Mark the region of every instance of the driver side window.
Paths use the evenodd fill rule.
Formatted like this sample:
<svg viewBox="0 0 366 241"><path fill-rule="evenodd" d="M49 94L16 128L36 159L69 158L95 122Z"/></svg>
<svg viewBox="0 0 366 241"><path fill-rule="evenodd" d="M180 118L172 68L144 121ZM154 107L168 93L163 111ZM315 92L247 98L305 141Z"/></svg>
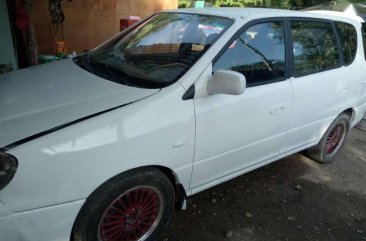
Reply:
<svg viewBox="0 0 366 241"><path fill-rule="evenodd" d="M240 35L240 37L233 41L229 46L213 65L213 72L220 69L231 70L242 73L246 78L248 88L249 87L268 83L281 80L285 78L285 44L284 25L282 21L270 22L257 24L250 27Z"/></svg>

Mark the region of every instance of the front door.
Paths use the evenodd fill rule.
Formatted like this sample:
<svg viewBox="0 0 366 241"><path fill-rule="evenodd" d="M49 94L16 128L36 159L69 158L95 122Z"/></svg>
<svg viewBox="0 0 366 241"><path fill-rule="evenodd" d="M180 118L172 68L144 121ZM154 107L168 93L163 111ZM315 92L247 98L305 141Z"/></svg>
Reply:
<svg viewBox="0 0 366 241"><path fill-rule="evenodd" d="M247 87L242 95L229 95L217 94L202 98L194 99L196 115L196 144L195 157L191 187L197 191L208 187L230 178L246 170L250 170L279 155L279 151L286 135L287 126L292 104L292 92L291 81L286 78L285 36L284 25L283 21L274 21L254 24L244 30L238 38L228 43L226 50L217 59L213 64L213 71L224 69L236 71L245 75L247 82Z"/></svg>

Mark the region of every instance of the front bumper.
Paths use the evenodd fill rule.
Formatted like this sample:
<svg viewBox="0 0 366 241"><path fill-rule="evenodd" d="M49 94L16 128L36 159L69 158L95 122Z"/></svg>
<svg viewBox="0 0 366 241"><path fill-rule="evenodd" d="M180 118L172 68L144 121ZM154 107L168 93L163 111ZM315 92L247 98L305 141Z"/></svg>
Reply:
<svg viewBox="0 0 366 241"><path fill-rule="evenodd" d="M5 215L0 218L0 241L69 241L71 234L73 224L79 211L85 200L80 200L63 204L37 209L16 213L11 213L0 203L0 215Z"/></svg>

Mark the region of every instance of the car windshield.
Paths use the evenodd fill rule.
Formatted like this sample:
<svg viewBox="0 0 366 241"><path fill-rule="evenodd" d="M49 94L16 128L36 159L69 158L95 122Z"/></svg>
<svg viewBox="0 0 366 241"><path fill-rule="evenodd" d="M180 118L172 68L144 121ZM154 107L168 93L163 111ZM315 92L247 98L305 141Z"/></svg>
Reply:
<svg viewBox="0 0 366 241"><path fill-rule="evenodd" d="M74 59L75 63L87 70L99 76L118 83L143 88L161 88L169 85L173 83L186 72L197 60L220 36L233 22L229 19L215 16L175 13L161 13L152 17L127 33L123 32L90 52Z"/></svg>

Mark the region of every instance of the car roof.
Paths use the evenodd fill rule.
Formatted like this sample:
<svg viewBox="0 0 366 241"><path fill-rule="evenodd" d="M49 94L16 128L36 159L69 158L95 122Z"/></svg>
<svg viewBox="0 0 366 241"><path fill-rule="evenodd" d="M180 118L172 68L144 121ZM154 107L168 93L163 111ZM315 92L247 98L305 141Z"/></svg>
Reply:
<svg viewBox="0 0 366 241"><path fill-rule="evenodd" d="M359 22L365 22L363 18L357 15L354 15L343 12L332 11L328 10L311 10L307 12L309 12L314 13L327 15L332 16L341 16L339 17L349 18Z"/></svg>
<svg viewBox="0 0 366 241"><path fill-rule="evenodd" d="M212 7L209 7L205 8L183 8L176 10L175 11L187 13L204 14L214 15L226 17L230 18L234 17L238 18L243 17L245 17L256 14L261 13L273 14L279 12L291 12L291 11L275 9L257 8L250 8L228 7L224 7L216 8Z"/></svg>
<svg viewBox="0 0 366 241"><path fill-rule="evenodd" d="M360 22L344 15L338 14L330 15L332 14L325 14L302 11L286 10L279 9L261 8L250 8L228 7L221 7L219 8L184 8L172 10L168 10L164 12L174 12L185 13L198 14L219 16L223 17L232 18L243 21L248 18L253 17L263 18L266 17L303 17L323 19L329 19L339 21L350 22L356 24Z"/></svg>

